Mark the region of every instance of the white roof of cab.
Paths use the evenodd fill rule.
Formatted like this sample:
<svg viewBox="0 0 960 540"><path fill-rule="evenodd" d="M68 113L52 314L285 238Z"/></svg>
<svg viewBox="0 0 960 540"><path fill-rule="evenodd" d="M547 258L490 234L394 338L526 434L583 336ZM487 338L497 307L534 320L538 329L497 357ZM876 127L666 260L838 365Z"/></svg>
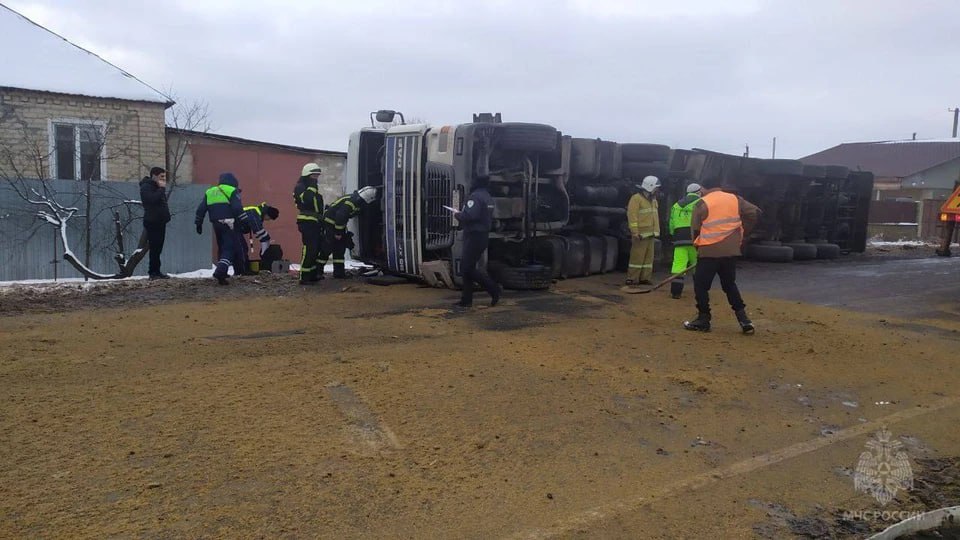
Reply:
<svg viewBox="0 0 960 540"><path fill-rule="evenodd" d="M5 87L85 96L173 104L171 99L129 73L39 25L0 3L0 50L5 51L2 70L0 68L0 87Z"/></svg>

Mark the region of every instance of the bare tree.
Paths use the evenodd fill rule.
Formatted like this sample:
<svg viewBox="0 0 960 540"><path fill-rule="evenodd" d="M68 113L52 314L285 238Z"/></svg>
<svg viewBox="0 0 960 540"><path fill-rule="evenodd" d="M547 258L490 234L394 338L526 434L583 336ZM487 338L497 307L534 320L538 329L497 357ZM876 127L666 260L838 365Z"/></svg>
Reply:
<svg viewBox="0 0 960 540"><path fill-rule="evenodd" d="M178 102L167 111L166 120L167 127L173 130L175 137L167 137L166 161L167 167L167 180L171 194L176 187L180 178L181 169L193 143L193 138L197 133L204 134L210 132L211 128L208 103L201 101L194 101L183 104ZM172 91L167 95L174 96Z"/></svg>
<svg viewBox="0 0 960 540"><path fill-rule="evenodd" d="M82 193L59 194L51 183L47 165L54 151L49 146L48 140L36 127L32 127L11 108L6 108L0 118L0 180L10 187L15 194L33 208L32 213L40 222L57 228L64 251L64 260L71 264L80 274L90 279L117 279L131 276L136 266L146 253L146 245L142 242L129 257L125 253L123 243L123 225L120 211L127 207L127 214L132 216L129 205L139 205L141 201L127 199L122 193L99 183L102 162L129 154L130 149L117 145L109 156L104 155L105 144L123 118L88 119L89 124L75 133L86 152L87 159L81 152L80 181L83 187ZM100 273L90 268L90 255L92 251L92 207L94 184L101 188L101 197L108 199L104 209L112 212L115 225L114 240L116 244L115 260L119 269L111 274ZM72 251L68 232L68 225L73 218L83 219L85 252L83 261ZM81 203L86 211L80 212Z"/></svg>

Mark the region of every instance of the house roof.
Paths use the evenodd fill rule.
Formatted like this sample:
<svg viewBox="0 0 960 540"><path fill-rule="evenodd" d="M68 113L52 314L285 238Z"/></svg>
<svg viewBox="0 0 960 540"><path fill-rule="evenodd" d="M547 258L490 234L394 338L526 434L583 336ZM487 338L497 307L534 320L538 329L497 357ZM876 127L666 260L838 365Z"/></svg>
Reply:
<svg viewBox="0 0 960 540"><path fill-rule="evenodd" d="M341 151L335 151L318 149L288 145L261 141L225 135L167 127L166 132L191 137L196 137L219 141L239 144L265 146L276 149L285 150L293 152L316 155L321 154L346 157L346 153Z"/></svg>
<svg viewBox="0 0 960 540"><path fill-rule="evenodd" d="M98 56L72 43L65 38L37 24L0 3L0 50L5 51L3 65L0 69L0 87L13 88L74 95L162 103L169 106L173 103L171 99L129 73Z"/></svg>
<svg viewBox="0 0 960 540"><path fill-rule="evenodd" d="M803 163L813 165L844 165L853 170L868 170L873 172L876 177L886 177L905 178L949 161L960 158L960 138L947 139L886 141L845 143L802 158Z"/></svg>

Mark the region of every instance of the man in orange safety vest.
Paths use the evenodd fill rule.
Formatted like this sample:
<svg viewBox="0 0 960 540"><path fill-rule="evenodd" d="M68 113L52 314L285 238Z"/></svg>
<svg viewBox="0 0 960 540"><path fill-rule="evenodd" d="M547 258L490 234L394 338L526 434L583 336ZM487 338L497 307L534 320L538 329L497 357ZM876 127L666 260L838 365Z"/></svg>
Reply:
<svg viewBox="0 0 960 540"><path fill-rule="evenodd" d="M683 322L687 330L709 331L711 318L709 302L709 291L715 276L719 276L722 289L725 293L744 334L753 334L754 327L746 312L744 303L736 283L736 258L740 256L744 240L757 222L760 212L759 208L736 195L722 190L720 177L713 177L703 180L704 194L693 213L691 227L698 253L698 261L693 278L698 315L694 320Z"/></svg>

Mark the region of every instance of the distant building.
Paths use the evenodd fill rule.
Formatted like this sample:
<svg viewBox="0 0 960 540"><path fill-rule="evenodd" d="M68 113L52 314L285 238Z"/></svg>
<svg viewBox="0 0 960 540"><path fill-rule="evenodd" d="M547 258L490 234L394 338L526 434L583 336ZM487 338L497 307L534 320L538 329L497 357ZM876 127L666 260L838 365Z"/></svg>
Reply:
<svg viewBox="0 0 960 540"><path fill-rule="evenodd" d="M939 236L938 210L960 179L960 138L933 140L913 140L845 143L800 159L804 164L819 165L833 164L846 166L853 170L870 170L875 175L873 199L870 211L871 234L890 239L933 239Z"/></svg>
<svg viewBox="0 0 960 540"><path fill-rule="evenodd" d="M169 148L185 148L182 161L178 168L178 184L194 183L215 184L222 172L232 172L239 180L243 205L253 205L266 202L280 210L280 220L266 224L274 242L281 245L287 259L299 262L301 239L296 224L296 210L291 193L305 163L316 162L323 171L319 182L320 192L326 204L343 194L342 179L347 153L272 143L216 134L167 128L167 139Z"/></svg>
<svg viewBox="0 0 960 540"><path fill-rule="evenodd" d="M3 65L0 69L0 174L10 177L46 178L68 180L139 180L151 166L163 166L166 158L164 131L165 110L173 104L169 98L125 71L0 4L0 50L5 51Z"/></svg>

